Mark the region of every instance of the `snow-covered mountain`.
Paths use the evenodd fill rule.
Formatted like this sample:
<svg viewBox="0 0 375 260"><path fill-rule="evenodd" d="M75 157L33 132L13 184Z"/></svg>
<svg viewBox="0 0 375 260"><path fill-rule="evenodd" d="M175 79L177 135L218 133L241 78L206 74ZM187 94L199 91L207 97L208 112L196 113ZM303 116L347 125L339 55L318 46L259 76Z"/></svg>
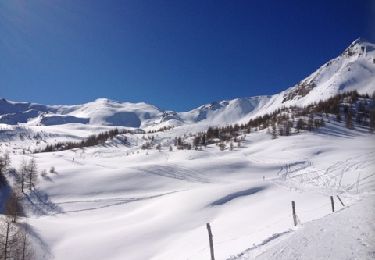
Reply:
<svg viewBox="0 0 375 260"><path fill-rule="evenodd" d="M323 65L313 73L294 86L272 97L269 103L262 107L263 112L270 112L282 106L305 106L321 100L325 100L339 93L356 90L361 94L372 94L375 90L375 44L370 43L361 39L357 39L340 55L336 58L329 61Z"/></svg>
<svg viewBox="0 0 375 260"><path fill-rule="evenodd" d="M360 93L372 94L375 90L375 45L358 38L338 57L329 61L313 73L294 86L280 93L270 96L261 96L246 98L240 98L206 104L187 112L165 111L150 104L140 103L119 102L101 98L85 104L68 106L64 105L52 106L28 103L14 102L3 99L0 100L0 123L11 124L26 123L30 125L55 125L71 123L76 123L96 125L124 126L138 128L173 126L198 123L213 124L224 124L247 121L252 117L271 112L279 108L289 106L303 106L326 99L338 93L347 91L356 90Z"/></svg>
<svg viewBox="0 0 375 260"><path fill-rule="evenodd" d="M145 126L151 122L159 120L162 116L163 112L154 106L143 103L129 103L127 102L121 103L107 99L101 98L91 102L81 105L75 105L69 106L65 105L57 106L51 106L28 103L19 103L10 101L3 99L0 100L0 122L8 124L27 123L33 125L56 125L70 123L77 123L97 125L113 125L133 127L137 128Z"/></svg>
<svg viewBox="0 0 375 260"><path fill-rule="evenodd" d="M260 259L373 259L375 240L374 225L375 201L374 99L362 96L356 101L349 95L336 103L337 113L317 111L299 115L291 109L285 109L279 115L268 122L235 131L229 127L207 131L207 126L241 122L285 106L304 106L350 90L372 94L375 89L375 45L357 39L341 55L325 64L301 82L279 94L229 100L204 105L187 112L166 111L145 103L123 103L101 98L82 105L59 105L52 106L16 102L0 99L0 157L9 155L10 165L0 174L8 180L0 189L0 209L6 205L8 217L0 210L0 230L4 233L11 230L13 235L9 253L18 255L18 247L13 245L22 241L22 247L33 254L28 259L57 259L166 260L209 259L210 251L206 223L212 226L215 259L237 260ZM166 131L154 133L143 131L114 131L117 126L140 128L147 130L171 125L178 126ZM25 181L25 173L30 171L33 160L36 164L37 182ZM8 207L18 200L22 203L22 215ZM16 224L8 220L12 214L19 216ZM292 216L291 201L295 202L296 216ZM6 236L0 236L0 243L4 249ZM18 198L12 199L11 189L17 193ZM20 232L25 227L25 237ZM25 184L25 192L19 192ZM289 117L283 122L286 113ZM23 162L28 162L26 169Z"/></svg>

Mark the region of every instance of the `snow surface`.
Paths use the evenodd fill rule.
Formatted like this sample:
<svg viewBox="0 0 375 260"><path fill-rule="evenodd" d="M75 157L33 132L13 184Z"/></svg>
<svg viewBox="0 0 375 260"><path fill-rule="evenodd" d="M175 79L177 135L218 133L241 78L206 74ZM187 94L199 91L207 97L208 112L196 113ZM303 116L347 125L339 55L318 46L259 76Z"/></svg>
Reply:
<svg viewBox="0 0 375 260"><path fill-rule="evenodd" d="M233 259L242 260L253 259L258 250L265 251L254 259L282 259L288 260L299 259L313 260L318 259L366 259L370 260L375 258L375 238L374 234L375 230L374 218L375 214L375 197L372 195L365 197L357 203L336 213L304 225L293 232L282 234L275 234L271 239L264 241L263 247L255 247L246 251L240 256Z"/></svg>
<svg viewBox="0 0 375 260"><path fill-rule="evenodd" d="M129 135L129 146L115 140L102 146L76 150L38 154L34 155L40 170L55 166L56 174L50 173L39 180L38 189L41 198L34 200L34 205L25 205L31 215L28 221L50 252L45 258L66 259L209 259L208 239L205 223L210 221L214 235L215 254L217 259L231 259L250 247L260 245L280 234L286 237L293 229L290 201L296 201L298 218L302 224L331 214L329 196L339 194L346 205L350 205L375 191L374 154L373 136L359 129L351 132L335 122L318 131L271 140L270 135L263 131L248 135L240 148L222 152L214 144L202 151L169 151L168 146L163 147L162 151L152 150L146 152L138 148L143 139ZM71 135L84 135L84 130L67 125L57 126L44 126L45 131L61 134L65 131ZM2 149L17 151L17 146L30 145L19 141L14 141ZM158 135L157 139L162 143L175 134L172 130ZM13 162L20 162L22 157L32 157L16 153L12 155ZM326 134L331 128L336 130L334 135ZM339 211L342 207L336 199L336 207Z"/></svg>
<svg viewBox="0 0 375 260"><path fill-rule="evenodd" d="M205 224L209 221L213 232L216 259L310 259L373 259L374 253L373 243L375 234L371 220L374 216L375 174L374 168L375 162L374 135L362 126L350 131L334 120L318 130L273 140L266 130L251 133L232 151L220 151L216 145L209 145L201 151L169 150L174 138L204 130L210 125L224 125L229 123L244 122L253 117L271 112L283 106L296 105L302 106L328 98L337 93L355 89L362 93L372 93L375 89L374 44L356 40L342 55L326 64L295 86L279 94L217 102L186 112L165 111L145 103L124 103L103 99L81 105L69 106L49 106L0 100L0 124L0 144L0 152L10 151L13 167L18 167L23 158L35 158L40 170L48 170L53 166L57 171L40 177L36 192L25 199L25 208L29 215L28 221L31 225L39 259L125 259L130 260L209 259L208 235ZM119 136L103 145L88 148L29 155L27 151L61 141L78 141L90 135L112 129L156 129L162 126L176 126L171 130L154 134L155 142L162 145L161 151L140 149L150 134L125 135ZM300 225L295 229L291 214L291 201L295 201ZM336 213L331 213L329 196L335 196ZM338 201L336 195L340 196L346 207ZM340 253L338 244L346 247ZM320 236L328 242L320 241Z"/></svg>

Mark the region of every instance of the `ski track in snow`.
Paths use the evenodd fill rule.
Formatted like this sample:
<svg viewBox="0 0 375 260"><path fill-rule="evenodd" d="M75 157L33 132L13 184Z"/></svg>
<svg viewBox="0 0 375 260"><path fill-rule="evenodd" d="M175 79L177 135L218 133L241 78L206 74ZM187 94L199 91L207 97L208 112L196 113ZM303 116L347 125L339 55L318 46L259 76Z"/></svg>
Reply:
<svg viewBox="0 0 375 260"><path fill-rule="evenodd" d="M311 133L304 132L288 137L280 137L274 140L263 130L247 135L240 148L235 147L233 151L220 151L216 145L209 145L201 151L168 151L175 138L206 130L210 126L247 122L251 118L270 113L283 106L305 106L344 91L357 90L361 93L373 93L375 70L374 63L375 45L357 40L341 55L325 64L297 85L272 96L241 98L204 105L187 112L164 111L146 103L122 103L105 99L74 106L49 106L0 100L0 121L25 122L23 127L0 124L0 151L10 151L15 168L25 158L35 157L40 170L56 167L56 173L39 178L39 185L23 199L34 238L45 252L37 252L39 259L74 260L86 259L95 260L162 260L209 259L206 222L212 226L216 259L244 260L251 259L375 259L374 199L375 189L375 156L373 136L368 134L368 129L361 127L349 130L332 119L325 126ZM64 141L78 141L90 135L113 129L117 123L122 130L132 126L148 130L154 130L164 126L176 126L172 130L155 133L155 140L163 146L161 151L144 151L139 148L152 135L125 135L90 148L22 156L23 150L40 148L46 144ZM296 202L298 226L293 228L290 205L291 200ZM336 212L332 214L329 196L335 196ZM315 85L304 96L299 93L301 87ZM42 114L30 115L29 109L41 110ZM337 201L339 194L345 206ZM36 134L41 136L35 140L30 137ZM73 122L86 122L86 126Z"/></svg>
<svg viewBox="0 0 375 260"><path fill-rule="evenodd" d="M304 224L302 227L291 232L286 232L282 234L277 234L260 245L268 247L260 250L259 246L255 246L246 250L236 257L229 258L228 260L273 259L287 260L300 259L312 260L319 259L362 259L366 260L374 259L375 255L375 226L373 220L375 213L375 197L372 195L365 198L353 205L321 219ZM276 239L275 243L269 243Z"/></svg>
<svg viewBox="0 0 375 260"><path fill-rule="evenodd" d="M306 161L292 163L282 167L277 174L280 175L280 179L275 180L278 184L285 185L296 188L302 185L307 187L308 186L320 188L324 187L330 192L335 191L338 193L353 192L357 192L355 189L358 183L360 186L362 182L366 180L366 184L370 184L367 179L372 178L371 183L375 181L375 171L362 177L359 179L353 179L353 176L350 176L351 182L343 184L343 180L345 180L348 175L352 175L353 172L357 172L361 170L371 168L372 165L375 165L375 152L369 152L369 153L346 159L335 163L324 170L314 168L312 162Z"/></svg>
<svg viewBox="0 0 375 260"><path fill-rule="evenodd" d="M71 213L86 211L90 211L122 205L133 202L137 202L145 200L148 200L161 197L167 195L172 194L175 192L170 192L168 193L158 194L151 196L135 198L109 198L103 199L87 200L67 201L56 203L57 206L64 206L64 210L61 210L61 212L50 214L53 215ZM67 203L69 206L73 204L73 207L79 209L71 210L67 210L66 207ZM89 205L93 204L96 206L92 207L88 207L84 205Z"/></svg>
<svg viewBox="0 0 375 260"><path fill-rule="evenodd" d="M174 259L207 259L209 251L205 223L210 222L213 228L216 259L252 259L287 241L312 221L330 214L329 195L339 195L347 207L355 204L362 195L375 191L373 166L375 162L375 154L370 145L371 136L361 135L355 139L339 136L327 138L319 133L309 133L273 140L265 133L255 133L247 137L242 148L221 152L214 146L201 151L151 151L147 152L124 146L108 148L99 146L82 150L38 154L34 155L41 169L48 169L52 166L56 166L56 174L49 174L40 180L39 188L27 199L25 208L30 214L30 222L56 259L124 259L151 259L155 260ZM112 246L105 248L98 246L96 240L85 236L86 231L101 236L107 232ZM297 200L298 228L293 228L290 213L290 200ZM149 241L150 248L143 251L133 245ZM80 253L73 252L76 242L86 249ZM352 147L353 151L342 150L341 146ZM337 210L344 208L336 201ZM22 156L15 154L14 158L19 161ZM98 221L107 223L104 228ZM295 145L291 149L290 142ZM62 230L58 226L67 227Z"/></svg>
<svg viewBox="0 0 375 260"><path fill-rule="evenodd" d="M274 234L259 244L247 249L238 255L228 258L228 260L271 259L283 259L287 260L292 259L344 259L353 253L341 249L342 243L349 243L352 251L355 248L363 256L353 255L354 259L373 259L375 256L375 227L372 223L372 220L375 215L375 207L369 207L369 205L375 205L375 199L372 195L364 199L367 203L357 203L349 209L343 208L338 221L343 221L342 227L346 227L345 219L353 214L365 221L362 225L367 226L368 230L362 226L354 226L348 229L344 228L344 232L350 232L351 233L360 227L363 231L351 236L348 240L343 242L338 238L339 242L321 238L320 231L327 232L323 235L328 238L335 237L342 233L341 228L336 225L331 225L335 228L330 228L329 221L337 221L333 214L326 221L326 218L305 224L309 230L291 230ZM282 176L273 180L277 184L302 191L311 186L332 194L332 190L336 190L340 194L348 196L359 183L366 182L366 184L375 183L375 171L360 179L354 179L356 182L349 183L342 187L342 180L348 175L359 170L373 167L375 164L375 151L349 158L345 160L336 162L325 170L320 170L314 169L313 164L309 161L300 161L288 164L282 167L277 174ZM353 208L359 208L358 204L368 208L369 212L358 210L362 214L354 214L357 213ZM324 250L320 254L315 252L317 248L326 247L331 242L329 250ZM307 247L309 243L311 246L311 254L307 254L299 247ZM320 240L324 240L325 246L319 246ZM328 232L324 229L328 226ZM371 181L367 180L372 177ZM365 242L362 240L370 240ZM341 254L343 258L339 258Z"/></svg>
<svg viewBox="0 0 375 260"><path fill-rule="evenodd" d="M209 181L203 177L201 177L199 173L186 167L183 167L175 164L165 165L153 164L155 165L147 165L146 167L142 166L137 167L133 168L144 173L151 174L163 177L175 179L184 181L193 182L204 183L208 183Z"/></svg>

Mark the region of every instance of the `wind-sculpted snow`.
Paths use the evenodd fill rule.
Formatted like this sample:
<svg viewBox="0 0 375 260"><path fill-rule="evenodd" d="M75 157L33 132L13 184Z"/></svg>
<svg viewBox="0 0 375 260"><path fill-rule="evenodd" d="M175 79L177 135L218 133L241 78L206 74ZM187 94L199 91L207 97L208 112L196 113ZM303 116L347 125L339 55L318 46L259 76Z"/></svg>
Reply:
<svg viewBox="0 0 375 260"><path fill-rule="evenodd" d="M346 207L353 207L375 192L375 165L374 137L366 126L356 125L354 129L345 128L345 123L337 123L332 115L321 128L272 139L266 128L240 135L240 145L221 151L217 144L208 144L197 150L178 150L174 144L175 138L185 136L187 142L193 142L194 133L206 130L209 125L224 125L229 122L242 122L286 105L304 105L325 98L338 91L350 89L353 83L360 91L373 90L372 72L374 68L370 61L374 49L363 50L358 41L337 59L324 66L300 85L276 95L229 100L202 106L189 112L164 111L144 103L122 103L105 99L76 106L48 106L47 112L37 105L2 101L7 110L0 110L2 119L12 118L11 113L25 113L31 109L39 110L37 118L24 118L29 123L18 126L0 124L0 152L10 152L13 167L18 169L23 159L35 158L39 171L46 171L39 178L36 189L25 196L24 203L30 225L43 243L50 259L63 260L67 259L162 260L210 259L206 223L211 223L216 259L252 259L258 256L262 259L293 259L292 247L298 260L305 253L317 260L321 251L325 259L336 259L323 254L333 249L319 242L322 233L329 244L339 248L341 241L345 246L345 255L339 255L341 260L356 253L357 248L362 251L357 255L362 259L371 259L374 250L370 247L373 237L366 231L370 218L366 216L368 207L345 215ZM174 128L152 134L141 131L121 135L89 147L33 154L31 150L60 142L79 142L91 135L118 128L138 127L148 130L176 124ZM295 229L291 215L291 201L295 201L299 226ZM334 196L336 213L340 214L337 225L331 209L330 196ZM57 123L67 120L68 124L42 126L44 117ZM346 76L349 65L353 73L363 73L368 76ZM142 146L152 140L154 147L143 151ZM76 118L88 120L85 124L73 122ZM335 232L349 222L343 233ZM50 172L52 166L56 171Z"/></svg>
<svg viewBox="0 0 375 260"><path fill-rule="evenodd" d="M213 144L200 151L176 150L173 144L174 137L180 135L182 129L176 128L155 135L155 142L163 144L161 150L141 150L140 146L146 141L147 134L128 135L124 144L122 135L101 145L87 148L30 155L22 153L22 149L37 146L33 139L19 139L17 133L27 136L40 135L40 142L52 143L56 140L78 140L93 133L98 133L114 127L70 124L55 126L4 126L3 132L8 134L12 132L15 137L1 142L0 149L15 151L11 156L15 168L23 158L35 157L39 170L47 170L54 166L56 171L39 178L36 193L25 199L25 208L29 215L29 222L48 247L54 259L160 259L192 259L197 260L210 258L205 223L210 222L213 230L216 259L225 259L247 252L257 256L290 236L293 225L291 214L290 201L296 201L298 219L303 225L315 219L319 219L331 213L329 195L339 195L346 206L351 205L365 194L375 191L375 178L372 166L374 162L373 136L358 128L348 131L342 123L332 122L314 132L308 132L272 140L265 130L249 134L241 143L241 147L223 151ZM344 208L336 199L336 211ZM169 151L170 143L174 149Z"/></svg>

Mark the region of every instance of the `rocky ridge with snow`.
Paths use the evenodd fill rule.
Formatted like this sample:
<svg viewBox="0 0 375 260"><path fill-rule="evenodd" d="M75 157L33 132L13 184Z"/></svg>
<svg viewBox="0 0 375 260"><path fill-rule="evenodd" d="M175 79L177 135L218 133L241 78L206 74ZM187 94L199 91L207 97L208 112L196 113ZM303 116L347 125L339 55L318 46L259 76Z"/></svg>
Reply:
<svg viewBox="0 0 375 260"><path fill-rule="evenodd" d="M204 105L187 112L165 111L145 103L122 103L102 98L82 105L64 106L49 106L0 100L0 155L9 153L12 165L4 174L17 192L20 179L21 162L35 160L39 172L36 185L21 196L25 215L19 218L19 224L29 223L28 238L36 259L128 259L132 260L209 259L210 250L207 239L206 223L210 223L214 237L215 259L239 260L252 259L373 259L375 235L373 226L375 193L374 98L350 93L306 109L306 114L300 108L279 109L278 115L269 120L237 130L225 124L245 121L287 106L305 106L342 92L354 90L372 95L374 89L374 45L357 39L338 57L330 61L295 86L275 95L233 99ZM297 227L291 216L290 201L296 202ZM156 132L142 131L157 129L166 126L177 126ZM209 136L207 126L221 125L222 130L211 128ZM330 196L334 198L336 212L332 212ZM3 204L7 189L0 189ZM109 131L118 131L108 139ZM63 149L44 149L48 147L58 147ZM125 129L120 125L137 129ZM94 143L94 137L102 140ZM185 150L184 144L191 145Z"/></svg>
<svg viewBox="0 0 375 260"><path fill-rule="evenodd" d="M21 123L31 125L55 125L73 123L96 125L119 126L138 128L159 128L165 126L176 126L200 123L208 125L220 125L247 121L253 117L272 112L281 107L294 106L304 106L327 99L335 94L355 90L361 93L367 93L371 95L375 90L375 45L361 39L357 39L338 57L329 61L309 76L294 86L278 94L270 96L261 96L246 98L239 98L206 104L187 112L165 111L155 106L141 102L139 103L119 102L103 98L81 105L44 105L21 102L14 102L4 99L0 99L0 123L15 125Z"/></svg>

